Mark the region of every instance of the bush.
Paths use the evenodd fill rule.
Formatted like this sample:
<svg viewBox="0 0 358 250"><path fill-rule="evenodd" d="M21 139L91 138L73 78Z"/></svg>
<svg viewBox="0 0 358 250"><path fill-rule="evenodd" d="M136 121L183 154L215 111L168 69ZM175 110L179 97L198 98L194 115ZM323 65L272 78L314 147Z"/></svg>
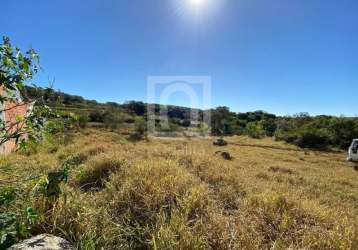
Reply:
<svg viewBox="0 0 358 250"><path fill-rule="evenodd" d="M16 198L16 190L12 187L2 187L4 188L0 188L0 205L7 205L11 202Z"/></svg>
<svg viewBox="0 0 358 250"><path fill-rule="evenodd" d="M0 213L0 249L6 249L21 239L29 235L29 233L27 229L25 224L22 222L20 217L15 214L9 213Z"/></svg>
<svg viewBox="0 0 358 250"><path fill-rule="evenodd" d="M124 104L123 105L124 109L128 111L127 112L140 116L143 116L146 112L146 104L142 103L144 102L131 101Z"/></svg>
<svg viewBox="0 0 358 250"><path fill-rule="evenodd" d="M205 123L200 123L198 126L198 131L201 137L202 136L206 136L208 135L210 130L209 126Z"/></svg>
<svg viewBox="0 0 358 250"><path fill-rule="evenodd" d="M292 132L288 132L276 131L274 135L275 136L275 140L280 141L280 140L284 141L288 143L293 143L298 140L298 135Z"/></svg>
<svg viewBox="0 0 358 250"><path fill-rule="evenodd" d="M83 114L79 115L77 120L78 122L78 126L81 128L86 128L87 126L88 121L89 123L89 116L86 114Z"/></svg>
<svg viewBox="0 0 358 250"><path fill-rule="evenodd" d="M131 136L132 140L133 139L139 140L145 137L147 137L147 124L144 118L142 117L136 117L135 120L134 128L134 132Z"/></svg>
<svg viewBox="0 0 358 250"><path fill-rule="evenodd" d="M281 118L277 121L278 127L275 133L275 140L283 140L289 143L292 143L304 148L326 148L331 146L343 149L347 149L351 143L353 139L358 138L358 119L354 118L323 116L310 117L308 114L300 114L293 117L289 117Z"/></svg>
<svg viewBox="0 0 358 250"><path fill-rule="evenodd" d="M246 134L251 137L256 139L263 138L265 136L265 132L262 127L260 123L258 122L248 122L246 126Z"/></svg>
<svg viewBox="0 0 358 250"><path fill-rule="evenodd" d="M103 121L106 127L112 130L115 130L119 128L123 122L123 116L121 113L117 112L106 112L104 115Z"/></svg>
<svg viewBox="0 0 358 250"><path fill-rule="evenodd" d="M324 149L322 148L327 148L330 143L330 140L328 132L324 129L303 129L303 130L299 132L299 136L298 137L294 143L298 146L302 148L319 148Z"/></svg>
<svg viewBox="0 0 358 250"><path fill-rule="evenodd" d="M96 110L92 111L89 115L89 121L92 122L96 122L103 123L104 119L104 112L103 112L99 110Z"/></svg>
<svg viewBox="0 0 358 250"><path fill-rule="evenodd" d="M302 148L306 148L325 149L331 145L332 145L332 136L329 130L325 129L318 129L309 125L307 125L297 130L289 131L285 132L279 131L275 133L275 140L283 140L287 142L287 143L291 143L296 145Z"/></svg>
<svg viewBox="0 0 358 250"><path fill-rule="evenodd" d="M274 119L266 119L268 120L264 120L260 121L260 125L265 132L266 137L267 136L271 136L269 137L273 136L277 128L277 125Z"/></svg>

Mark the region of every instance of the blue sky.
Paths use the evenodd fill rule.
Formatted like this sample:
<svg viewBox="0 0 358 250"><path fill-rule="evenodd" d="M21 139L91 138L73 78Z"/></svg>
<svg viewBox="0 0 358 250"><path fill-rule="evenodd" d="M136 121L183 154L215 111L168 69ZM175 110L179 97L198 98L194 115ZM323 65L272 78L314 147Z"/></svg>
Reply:
<svg viewBox="0 0 358 250"><path fill-rule="evenodd" d="M34 1L6 0L1 3L0 34L9 36L15 44L26 50L30 45L40 53L43 70L36 80L43 85L48 84L48 78L55 79L55 88L70 93L101 101L147 100L147 75L206 75L212 77L212 106L226 105L235 111L250 111L260 109L279 114L292 114L302 111L318 114L358 115L358 0L203 0L200 7L191 5L189 0L39 0ZM188 98L180 94L172 99L172 104L189 105Z"/></svg>

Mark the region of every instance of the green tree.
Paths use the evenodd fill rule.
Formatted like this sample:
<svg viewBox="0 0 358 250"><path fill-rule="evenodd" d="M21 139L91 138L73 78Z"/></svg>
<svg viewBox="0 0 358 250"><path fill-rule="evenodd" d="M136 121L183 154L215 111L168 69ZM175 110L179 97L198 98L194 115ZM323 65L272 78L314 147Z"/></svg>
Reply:
<svg viewBox="0 0 358 250"><path fill-rule="evenodd" d="M265 135L270 137L273 136L277 128L277 125L275 120L271 118L272 119L266 119L259 121L260 125L265 132Z"/></svg>
<svg viewBox="0 0 358 250"><path fill-rule="evenodd" d="M256 139L263 138L265 136L265 132L263 128L261 123L259 122L249 122L248 124L247 122L246 131L247 135L253 138L258 138Z"/></svg>
<svg viewBox="0 0 358 250"><path fill-rule="evenodd" d="M130 113L132 113L139 116L143 116L146 112L146 105L142 102L131 101L126 103L122 106Z"/></svg>
<svg viewBox="0 0 358 250"><path fill-rule="evenodd" d="M143 138L147 138L147 125L146 120L142 117L136 117L135 119L134 128L134 132L131 137L133 139L138 140Z"/></svg>
<svg viewBox="0 0 358 250"><path fill-rule="evenodd" d="M55 115L50 108L45 105L39 100L29 100L19 103L19 91L23 90L26 84L33 84L31 81L40 68L39 63L39 55L32 49L31 49L24 53L17 47L13 47L8 37L4 37L3 42L0 46L0 86L3 90L0 96L0 113L9 111L21 105L31 105L33 106L32 110L25 115L16 117L16 121L8 122L1 119L0 122L0 145L5 143L10 140L14 140L22 146L25 145L25 141L38 142L42 137L47 118L54 118ZM12 107L6 109L4 103L13 103Z"/></svg>
<svg viewBox="0 0 358 250"><path fill-rule="evenodd" d="M215 109L211 110L211 126L212 134L221 136L226 135L231 135L237 133L238 127L238 123L237 116L234 112L230 112L229 108L227 107L218 107Z"/></svg>

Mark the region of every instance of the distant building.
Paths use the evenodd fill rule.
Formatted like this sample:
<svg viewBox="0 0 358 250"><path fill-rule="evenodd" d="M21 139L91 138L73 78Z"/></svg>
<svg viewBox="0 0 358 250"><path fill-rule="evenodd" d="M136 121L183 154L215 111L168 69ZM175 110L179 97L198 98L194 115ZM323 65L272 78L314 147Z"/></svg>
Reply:
<svg viewBox="0 0 358 250"><path fill-rule="evenodd" d="M15 131L23 126L23 123L19 122L18 117L24 117L32 106L31 104L25 103L22 99L19 90L9 92L9 91L5 92L2 86L0 86L0 96L11 96L13 101L8 101L0 104L0 120L5 123L6 127L10 133ZM1 145L0 146L0 154L8 154L16 149L16 145L15 140L12 139Z"/></svg>

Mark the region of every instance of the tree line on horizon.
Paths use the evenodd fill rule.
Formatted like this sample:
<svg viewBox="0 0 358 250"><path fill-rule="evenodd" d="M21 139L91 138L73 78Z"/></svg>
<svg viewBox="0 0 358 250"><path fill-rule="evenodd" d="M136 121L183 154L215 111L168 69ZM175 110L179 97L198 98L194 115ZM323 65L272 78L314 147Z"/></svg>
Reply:
<svg viewBox="0 0 358 250"><path fill-rule="evenodd" d="M345 149L349 146L353 139L358 138L358 117L341 117L326 115L311 116L307 113L302 112L291 116L279 116L261 110L250 112L232 112L228 107L222 106L207 111L197 110L200 123L193 126L200 126L203 122L204 112L210 112L211 122L210 126L212 136L248 135L253 138L273 137L277 140L281 140L298 146L304 148L314 148L321 149L336 148ZM101 103L94 100L87 100L80 96L72 95L51 89L42 88L38 88L27 86L23 93L24 96L34 98L42 97L49 106L70 106L76 108L88 108L88 113L82 113L84 121L112 124L112 128L119 126L121 122L135 123L137 118L146 119L147 111L147 104L140 101L131 101L121 104L113 102ZM171 105L166 107L170 123L170 129L175 130L182 127L189 127L194 125L191 119L191 109L187 107L182 107ZM159 104L153 104L155 113L159 115L160 111L163 107Z"/></svg>

